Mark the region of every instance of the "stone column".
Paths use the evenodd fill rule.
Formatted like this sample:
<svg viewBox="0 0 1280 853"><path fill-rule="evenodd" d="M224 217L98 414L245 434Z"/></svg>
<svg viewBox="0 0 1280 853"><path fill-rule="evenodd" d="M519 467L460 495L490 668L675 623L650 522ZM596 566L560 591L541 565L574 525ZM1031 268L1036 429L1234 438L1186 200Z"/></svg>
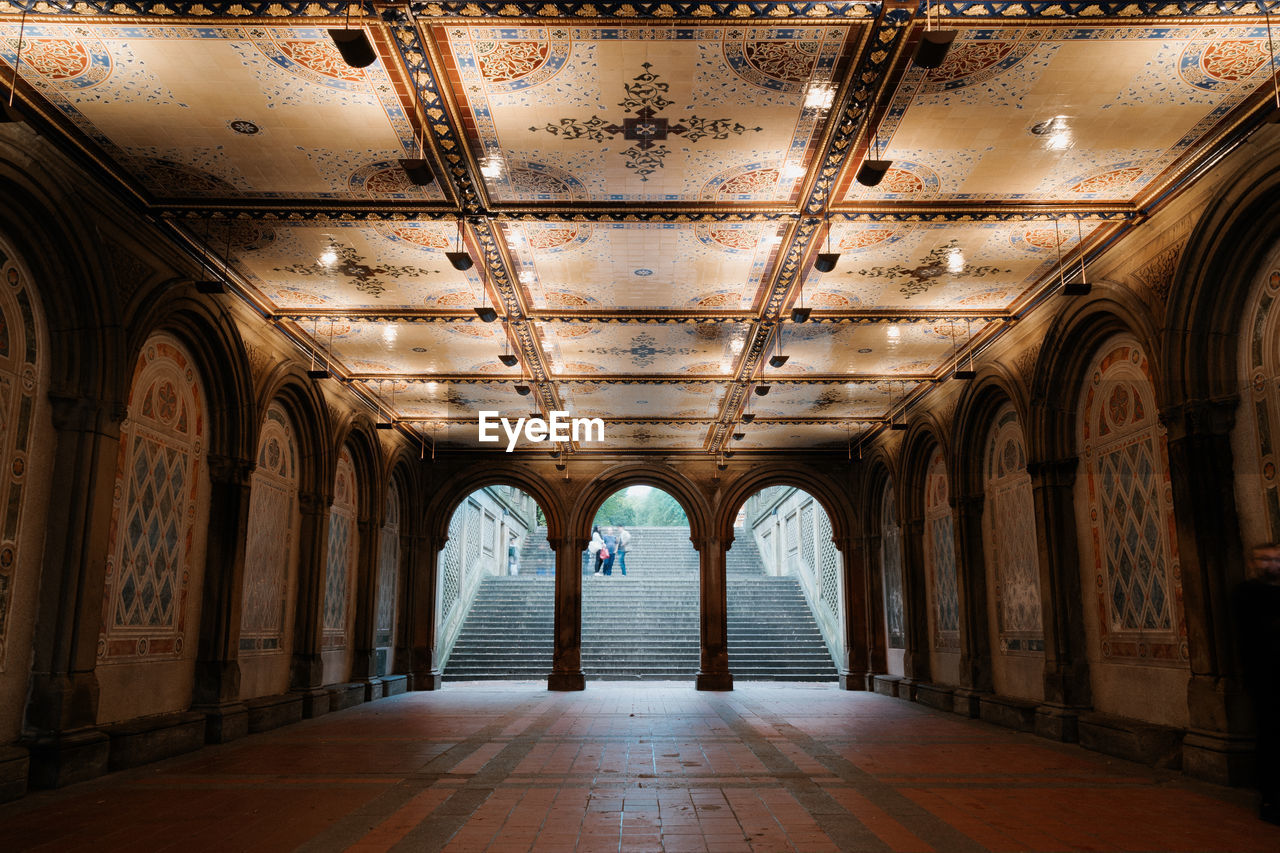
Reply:
<svg viewBox="0 0 1280 853"><path fill-rule="evenodd" d="M437 596L439 556L447 540L424 534L402 536L406 549L405 564L408 568L404 613L405 633L408 638L410 689L416 691L441 689L442 681L437 640L436 601Z"/></svg>
<svg viewBox="0 0 1280 853"><path fill-rule="evenodd" d="M1038 557L1042 595L1045 653L1044 702L1037 711L1036 733L1052 739L1074 742L1077 738L1077 720L1079 712L1091 707L1091 689L1084 618L1073 488L1078 464L1076 457L1048 461L1032 461L1027 465L1032 484L1037 531Z"/></svg>
<svg viewBox="0 0 1280 853"><path fill-rule="evenodd" d="M324 585L331 500L330 496L313 493L299 493L301 519L299 542L297 597L290 681L291 690L303 694L303 716L316 717L329 711L329 693L323 687L323 671L322 646Z"/></svg>
<svg viewBox="0 0 1280 853"><path fill-rule="evenodd" d="M378 677L376 665L376 619L378 566L380 554L382 528L380 511L376 511L372 517L363 518L358 522L359 548L357 555L355 618L353 630L351 681L365 684L365 701L371 701L382 697L382 679Z"/></svg>
<svg viewBox="0 0 1280 853"><path fill-rule="evenodd" d="M550 543L554 549L556 562L554 614L553 666L548 678L548 689L558 691L576 691L585 689L585 678L581 664L582 576L582 552L588 542L571 536L565 536Z"/></svg>
<svg viewBox="0 0 1280 853"><path fill-rule="evenodd" d="M957 500L956 529L956 562L960 623L961 657L959 677L960 685L954 695L956 712L972 717L978 717L980 696L991 693L993 689L985 561L982 531L984 501L982 493L963 496Z"/></svg>
<svg viewBox="0 0 1280 853"><path fill-rule="evenodd" d="M1248 700L1237 677L1229 599L1231 589L1244 578L1244 557L1235 502L1234 463L1230 440L1239 398L1231 398L1187 404L1160 413L1167 428L1168 452L1182 582L1182 602L1185 616L1191 675L1188 686L1189 727L1183 741L1183 769L1189 774L1221 784L1244 784L1252 761Z"/></svg>
<svg viewBox="0 0 1280 853"><path fill-rule="evenodd" d="M238 661L244 579L250 509L253 461L226 456L210 455L208 459L211 483L207 541L199 636L192 709L206 714L206 741L212 743L225 742L248 734L248 710L239 697L241 672Z"/></svg>
<svg viewBox="0 0 1280 853"><path fill-rule="evenodd" d="M843 635L842 640L843 654L838 666L840 688L844 690L866 690L872 673L870 666L870 632L868 628L871 622L868 594L866 564L861 540L853 536L835 539L835 545L841 556L842 568L842 587L844 591Z"/></svg>
<svg viewBox="0 0 1280 853"><path fill-rule="evenodd" d="M123 404L110 405L86 398L65 397L51 394L53 425L58 437L51 482L52 500L49 505L36 618L30 691L26 713L26 726L35 733L25 742L30 750L30 783L36 787L57 787L106 773L109 738L95 729L100 691L95 672L111 524L113 495L120 453L120 430L127 411Z"/></svg>
<svg viewBox="0 0 1280 853"><path fill-rule="evenodd" d="M699 553L700 595L700 667L696 677L696 689L722 691L732 689L732 676L729 669L727 612L726 545L717 538L709 537L693 544Z"/></svg>
<svg viewBox="0 0 1280 853"><path fill-rule="evenodd" d="M899 687L901 697L915 699L914 684L930 682L930 638L928 620L928 599L923 537L924 523L923 518L912 518L902 525L902 534L905 648L904 661L904 677Z"/></svg>
<svg viewBox="0 0 1280 853"><path fill-rule="evenodd" d="M881 562L881 537L878 532L858 538L860 554L867 569L865 577L867 624L863 627L867 637L868 659L868 670L865 689L874 690L874 675L887 673L886 614L884 608L883 569Z"/></svg>

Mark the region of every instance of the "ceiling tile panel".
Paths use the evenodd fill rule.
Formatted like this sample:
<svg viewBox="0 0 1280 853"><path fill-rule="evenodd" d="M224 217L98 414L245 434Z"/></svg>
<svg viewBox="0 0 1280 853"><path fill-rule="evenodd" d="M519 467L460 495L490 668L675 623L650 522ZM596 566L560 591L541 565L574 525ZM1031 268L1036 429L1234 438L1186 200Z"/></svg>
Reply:
<svg viewBox="0 0 1280 853"><path fill-rule="evenodd" d="M717 416L727 387L725 383L698 382L694 383L598 383L574 381L560 384L562 399L575 416L613 418L646 417L696 418L713 419Z"/></svg>
<svg viewBox="0 0 1280 853"><path fill-rule="evenodd" d="M535 308L602 311L672 309L749 310L782 234L783 225L769 222L725 223L583 223L511 223L504 230L517 265L519 279Z"/></svg>
<svg viewBox="0 0 1280 853"><path fill-rule="evenodd" d="M963 332L963 325L958 330L950 323L883 323L835 324L826 323L786 324L783 330L781 352L789 358L782 368L764 367L764 378L775 376L796 377L808 374L890 375L928 373L940 368L951 355L957 339L952 339L953 332ZM981 330L975 325L973 331L975 335Z"/></svg>
<svg viewBox="0 0 1280 853"><path fill-rule="evenodd" d="M687 374L693 376L729 376L745 345L749 329L746 323L707 322L703 323L619 323L545 322L538 324L556 372L562 375L654 375Z"/></svg>
<svg viewBox="0 0 1280 853"><path fill-rule="evenodd" d="M289 199L443 200L439 186L424 189L410 185L395 161L414 152L414 133L392 79L379 60L363 70L346 66L322 28L278 25L68 24L30 20L24 32L23 76L68 119L157 196ZM0 25L8 54L17 36L17 22Z"/></svg>
<svg viewBox="0 0 1280 853"><path fill-rule="evenodd" d="M468 312L481 301L482 284L476 268L464 273L453 269L444 253L454 248L456 225L435 222L363 223L331 221L320 224L237 223L233 230L230 255L237 270L281 310L298 311L321 309L447 310L456 308ZM199 236L200 225L191 228Z"/></svg>
<svg viewBox="0 0 1280 853"><path fill-rule="evenodd" d="M833 73L856 29L845 26L492 27L452 25L433 31L452 56L453 85L473 126L476 146L490 194L496 201L775 201L791 199L820 130L836 84Z"/></svg>
<svg viewBox="0 0 1280 853"><path fill-rule="evenodd" d="M605 443L608 450L642 450L646 449L673 450L702 450L710 436L711 422L675 422L641 421L637 422L605 422Z"/></svg>
<svg viewBox="0 0 1280 853"><path fill-rule="evenodd" d="M901 394L901 387L882 382L844 382L810 383L772 382L768 396L753 395L750 404L750 411L763 418L809 417L851 419L857 420L884 417L890 406L891 395Z"/></svg>
<svg viewBox="0 0 1280 853"><path fill-rule="evenodd" d="M419 374L426 378L436 375L471 375L520 376L520 367L507 368L496 360L502 346L502 325L468 321L413 323L396 322L388 323L321 319L315 325L315 333L322 346L327 346L332 322L332 346L338 360L350 371L357 374Z"/></svg>
<svg viewBox="0 0 1280 853"><path fill-rule="evenodd" d="M841 447L865 432L865 425L833 421L821 423L791 423L757 422L747 426L735 428L745 436L740 440L731 440L726 448L731 450L788 447L797 449Z"/></svg>
<svg viewBox="0 0 1280 853"><path fill-rule="evenodd" d="M878 133L882 156L895 162L884 181L872 190L853 182L845 200L1061 200L1071 202L1133 199L1182 155L1195 147L1218 121L1268 80L1268 53L1266 25L1205 23L1194 26L1129 26L1110 24L1074 26L975 27L962 29L942 66L930 72L912 66L900 83Z"/></svg>

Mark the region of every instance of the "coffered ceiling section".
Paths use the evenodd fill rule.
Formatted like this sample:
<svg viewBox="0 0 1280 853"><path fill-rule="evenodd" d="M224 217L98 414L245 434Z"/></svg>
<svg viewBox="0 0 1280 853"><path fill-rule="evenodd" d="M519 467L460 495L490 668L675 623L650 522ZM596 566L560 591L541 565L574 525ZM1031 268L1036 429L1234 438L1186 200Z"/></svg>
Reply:
<svg viewBox="0 0 1280 853"><path fill-rule="evenodd" d="M853 26L738 24L732 25L647 24L622 27L553 22L542 26L429 26L429 34L445 57L444 67L491 198L497 202L774 202L794 200L843 70L862 29Z"/></svg>
<svg viewBox="0 0 1280 853"><path fill-rule="evenodd" d="M556 372L563 375L638 376L686 375L691 377L731 375L745 346L750 328L748 323L653 323L631 322L598 323L556 322L540 323L540 338Z"/></svg>
<svg viewBox="0 0 1280 853"><path fill-rule="evenodd" d="M751 310L779 244L784 226L775 222L715 223L624 223L620 222L542 223L507 223L503 231L529 304L537 310L559 313L565 310L595 313L622 311L708 311L716 313Z"/></svg>
<svg viewBox="0 0 1280 853"><path fill-rule="evenodd" d="M1199 20L1178 26L1086 21L1018 26L964 26L941 67L931 71L912 66L900 81L877 130L882 156L895 162L884 181L874 189L851 183L846 202L956 200L1003 201L1127 201L1141 195L1184 154L1195 149L1215 125L1270 78L1266 23Z"/></svg>
<svg viewBox="0 0 1280 853"><path fill-rule="evenodd" d="M156 21L84 25L36 19L26 22L22 60L28 82L77 129L100 146L156 197L291 199L433 200L445 198L438 186L425 189L410 185L396 164L396 159L415 155L416 145L404 100L408 90L393 66L377 61L362 70L346 65L322 28L262 23L167 24ZM16 56L16 40L4 46L11 66ZM16 24L4 27L16 37Z"/></svg>

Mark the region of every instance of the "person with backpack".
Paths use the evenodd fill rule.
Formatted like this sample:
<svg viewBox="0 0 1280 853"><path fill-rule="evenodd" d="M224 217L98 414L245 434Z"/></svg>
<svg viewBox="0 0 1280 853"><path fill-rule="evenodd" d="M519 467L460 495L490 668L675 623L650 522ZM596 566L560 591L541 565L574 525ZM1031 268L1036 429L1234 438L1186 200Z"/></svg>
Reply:
<svg viewBox="0 0 1280 853"><path fill-rule="evenodd" d="M624 526L620 525L616 528L617 546L616 558L622 576L626 576L626 571L625 558L628 546L631 540L631 536Z"/></svg>

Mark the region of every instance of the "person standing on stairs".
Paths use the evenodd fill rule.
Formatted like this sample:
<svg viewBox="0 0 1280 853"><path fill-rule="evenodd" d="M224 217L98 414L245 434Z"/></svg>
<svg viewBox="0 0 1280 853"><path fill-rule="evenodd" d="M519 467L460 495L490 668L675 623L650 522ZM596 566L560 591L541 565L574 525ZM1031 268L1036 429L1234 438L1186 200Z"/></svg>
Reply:
<svg viewBox="0 0 1280 853"><path fill-rule="evenodd" d="M617 538L617 549L616 553L617 561L622 576L626 576L625 556L631 539L631 534L622 525L618 525L615 529L615 534Z"/></svg>
<svg viewBox="0 0 1280 853"><path fill-rule="evenodd" d="M603 535L603 545L600 550L601 564L604 576L611 576L617 544L617 537L611 532L605 532Z"/></svg>
<svg viewBox="0 0 1280 853"><path fill-rule="evenodd" d="M601 549L603 548L604 542L598 526L593 526L592 537L587 547L588 552L594 557L594 576L602 576L602 562Z"/></svg>

